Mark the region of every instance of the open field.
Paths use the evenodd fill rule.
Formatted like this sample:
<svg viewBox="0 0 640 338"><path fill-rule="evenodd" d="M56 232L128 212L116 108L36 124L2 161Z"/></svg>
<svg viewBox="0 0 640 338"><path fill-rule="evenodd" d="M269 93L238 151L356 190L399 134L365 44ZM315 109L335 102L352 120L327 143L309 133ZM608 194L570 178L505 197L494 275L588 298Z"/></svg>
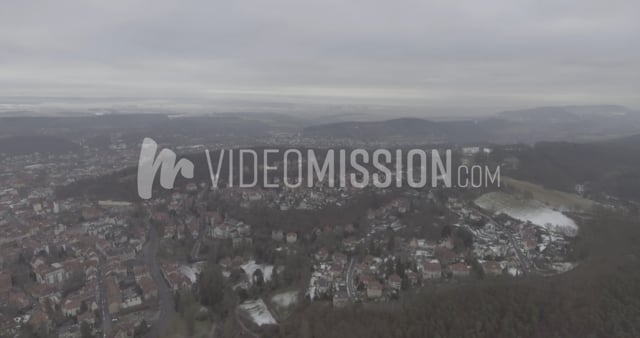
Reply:
<svg viewBox="0 0 640 338"><path fill-rule="evenodd" d="M501 179L503 184L523 192L530 192L533 196L533 198L552 207L566 211L585 211L591 209L596 203L593 201L574 194L546 188L540 185L507 177L502 177Z"/></svg>

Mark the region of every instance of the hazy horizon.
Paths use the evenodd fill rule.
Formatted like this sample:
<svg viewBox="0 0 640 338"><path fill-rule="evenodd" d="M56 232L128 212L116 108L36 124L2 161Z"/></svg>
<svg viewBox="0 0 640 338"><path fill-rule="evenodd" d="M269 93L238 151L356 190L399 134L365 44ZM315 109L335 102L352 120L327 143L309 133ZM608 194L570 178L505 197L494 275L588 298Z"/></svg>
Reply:
<svg viewBox="0 0 640 338"><path fill-rule="evenodd" d="M468 119L492 117L504 112L553 107L586 106L621 106L630 110L640 112L639 108L609 103L586 105L581 104L506 106L498 108L450 107L426 107L406 105L346 104L316 103L284 101L235 101L226 99L214 100L186 100L182 98L137 99L129 98L18 98L0 98L0 117L17 116L71 116L117 114L155 114L195 116L212 114L249 113L278 113L299 116L319 117L341 114L345 117L351 116L355 119L375 120L391 118L412 117L441 120L445 119Z"/></svg>
<svg viewBox="0 0 640 338"><path fill-rule="evenodd" d="M175 0L147 2L90 2L73 0L53 4L28 1L0 4L0 112L25 110L43 113L97 109L120 111L225 112L242 111L323 112L365 112L406 115L451 115L480 116L504 110L561 105L618 104L639 110L640 64L640 32L640 3L624 0L602 3L598 1L516 1L462 2L354 3L327 1L302 4L296 1L221 3L202 2L186 3Z"/></svg>

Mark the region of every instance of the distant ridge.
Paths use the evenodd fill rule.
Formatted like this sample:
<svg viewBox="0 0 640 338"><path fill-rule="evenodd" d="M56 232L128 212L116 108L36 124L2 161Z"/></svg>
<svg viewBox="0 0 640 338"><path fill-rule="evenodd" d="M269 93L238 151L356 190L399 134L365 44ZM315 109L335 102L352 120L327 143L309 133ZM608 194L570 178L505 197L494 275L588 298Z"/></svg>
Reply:
<svg viewBox="0 0 640 338"><path fill-rule="evenodd" d="M81 150L79 145L61 137L45 135L26 135L24 136L19 136L0 138L0 154L10 155L8 156L25 155L34 153L47 154L62 154Z"/></svg>
<svg viewBox="0 0 640 338"><path fill-rule="evenodd" d="M500 118L521 121L527 121L532 122L544 120L548 122L573 122L580 119L591 118L614 117L627 117L629 116L638 117L639 114L626 107L618 105L588 105L582 106L575 105L571 106L551 106L501 112L496 115Z"/></svg>
<svg viewBox="0 0 640 338"><path fill-rule="evenodd" d="M321 125L311 126L304 129L304 133L308 135L318 135L335 137L340 138L357 138L366 139L379 137L403 135L404 136L423 136L426 134L442 137L443 135L442 131L437 128L437 123L422 119L416 118L400 118L382 121L364 122L348 121L350 122L339 122Z"/></svg>
<svg viewBox="0 0 640 338"><path fill-rule="evenodd" d="M619 105L592 105L590 106L571 106L543 107L502 112L490 117L457 121L440 121L436 122L419 118L403 118L372 122L362 122L356 121L332 123L304 128L303 135L310 137L360 140L395 141L435 143L461 144L483 142L500 144L509 143L526 143L531 144L542 141L593 141L640 133L640 113Z"/></svg>

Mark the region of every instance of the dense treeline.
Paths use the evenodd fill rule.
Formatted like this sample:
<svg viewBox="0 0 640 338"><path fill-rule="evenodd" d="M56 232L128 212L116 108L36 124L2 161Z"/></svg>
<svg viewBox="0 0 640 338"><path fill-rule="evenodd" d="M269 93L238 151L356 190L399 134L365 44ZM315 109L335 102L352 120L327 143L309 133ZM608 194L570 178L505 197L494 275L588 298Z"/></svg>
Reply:
<svg viewBox="0 0 640 338"><path fill-rule="evenodd" d="M623 215L608 211L600 211L598 216L583 227L582 234L576 245L578 250L585 259L577 269L565 274L552 277L536 277L516 279L486 280L480 284L455 286L437 291L425 291L404 302L370 307L362 305L337 310L325 304L315 303L291 318L279 328L267 334L272 337L396 337L400 338L411 337L640 337L640 247L636 244L640 238L640 227L635 215Z"/></svg>
<svg viewBox="0 0 640 338"><path fill-rule="evenodd" d="M560 142L549 142L539 143L532 147L525 146L517 148L509 147L502 149L498 148L490 158L499 163L511 157L518 158L517 170L510 170L506 169L504 173L524 180L538 183L551 188L567 191L573 191L576 184L588 183L590 189L593 193L611 195L622 199L635 200L640 200L640 146L640 136L605 142L584 144Z"/></svg>

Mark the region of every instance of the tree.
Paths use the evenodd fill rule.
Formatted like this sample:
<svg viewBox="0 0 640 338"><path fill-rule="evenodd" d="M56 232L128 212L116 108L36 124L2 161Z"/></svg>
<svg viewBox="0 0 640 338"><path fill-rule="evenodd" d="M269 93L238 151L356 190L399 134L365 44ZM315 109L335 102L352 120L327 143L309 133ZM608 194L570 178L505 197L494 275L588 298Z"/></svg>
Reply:
<svg viewBox="0 0 640 338"><path fill-rule="evenodd" d="M443 226L441 232L441 238L445 238L449 237L452 233L453 228L451 225L447 224L448 225Z"/></svg>
<svg viewBox="0 0 640 338"><path fill-rule="evenodd" d="M81 336L83 338L89 338L93 337L93 333L91 328L89 324L87 322L83 321L80 326Z"/></svg>
<svg viewBox="0 0 640 338"><path fill-rule="evenodd" d="M140 323L135 329L134 333L134 337L143 337L147 335L150 330L149 331L150 328L147 322L143 319Z"/></svg>
<svg viewBox="0 0 640 338"><path fill-rule="evenodd" d="M181 296L179 292L175 292L174 295L174 311L176 312L180 312L181 306Z"/></svg>
<svg viewBox="0 0 640 338"><path fill-rule="evenodd" d="M195 314L193 311L189 311L185 314L185 318L187 330L187 334L190 338L194 335L195 331Z"/></svg>
<svg viewBox="0 0 640 338"><path fill-rule="evenodd" d="M264 281L264 277L263 273L261 269L256 269L254 273L253 274L253 281L256 286L260 287L263 285Z"/></svg>
<svg viewBox="0 0 640 338"><path fill-rule="evenodd" d="M85 279L86 281L85 275L83 271L76 271L71 274L70 278L65 281L63 287L63 296L66 296L65 297L69 294L77 290L79 290L85 283Z"/></svg>
<svg viewBox="0 0 640 338"><path fill-rule="evenodd" d="M455 235L462 240L464 246L468 248L472 247L473 241L473 233L471 233L468 229L458 228Z"/></svg>
<svg viewBox="0 0 640 338"><path fill-rule="evenodd" d="M299 337L302 338L311 338L312 336L311 330L309 322L307 318L303 318L301 322L300 327Z"/></svg>
<svg viewBox="0 0 640 338"><path fill-rule="evenodd" d="M309 263L306 258L302 255L290 255L286 257L285 264L285 268L283 273L284 277L285 284L290 285L296 281L303 280L307 280L308 274Z"/></svg>
<svg viewBox="0 0 640 338"><path fill-rule="evenodd" d="M280 273L279 275L277 266L274 266L272 273L270 284L271 284L272 289L274 289L274 290L278 288L280 284Z"/></svg>
<svg viewBox="0 0 640 338"><path fill-rule="evenodd" d="M223 298L224 288L224 278L220 269L216 264L210 264L199 276L198 281L198 287L200 295L200 300L203 305L211 307L215 307Z"/></svg>

